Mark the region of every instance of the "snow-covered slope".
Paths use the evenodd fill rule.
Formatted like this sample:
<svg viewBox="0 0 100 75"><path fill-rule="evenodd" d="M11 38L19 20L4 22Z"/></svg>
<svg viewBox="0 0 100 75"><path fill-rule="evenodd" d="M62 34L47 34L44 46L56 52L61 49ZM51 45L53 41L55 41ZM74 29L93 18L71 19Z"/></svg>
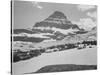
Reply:
<svg viewBox="0 0 100 75"><path fill-rule="evenodd" d="M87 48L85 49L79 50L75 49L67 50L59 52L49 53L45 53L35 58L30 59L28 60L22 61L15 63L12 64L12 70L14 71L12 71L14 75L23 75L25 73L30 73L35 72L41 68L46 66L49 65L65 64L69 64L84 65L97 65L97 52L96 48L92 48L92 49Z"/></svg>

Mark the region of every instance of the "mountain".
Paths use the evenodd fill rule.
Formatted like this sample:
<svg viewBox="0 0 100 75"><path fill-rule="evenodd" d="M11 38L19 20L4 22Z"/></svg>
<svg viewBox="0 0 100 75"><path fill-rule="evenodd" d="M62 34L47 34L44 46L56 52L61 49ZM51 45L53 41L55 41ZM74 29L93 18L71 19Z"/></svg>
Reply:
<svg viewBox="0 0 100 75"><path fill-rule="evenodd" d="M77 26L79 25L73 24L71 22L71 20L70 22L66 16L65 16L63 12L57 11L56 11L53 13L47 18L40 22L38 22L33 26L32 31L34 31L41 34L42 33L49 33L53 35L46 35L46 36L51 38L55 40L60 40L65 39L63 38L70 34L78 34L76 33L80 34L85 33L84 30L81 29Z"/></svg>
<svg viewBox="0 0 100 75"><path fill-rule="evenodd" d="M66 37L68 41L68 38L71 39L73 38L73 40L80 39L84 37L85 36L87 36L93 33L93 36L97 34L95 34L96 29L95 27L90 31L86 31L83 29L81 29L77 26L79 25L73 24L72 23L72 22L68 20L67 15L66 17L64 13L59 11L56 11L53 13L47 18L40 22L35 23L35 25L30 29L14 29L13 33L13 37L14 39L12 40L17 41L32 42L37 42L35 43L39 42L37 43L41 42L56 41L66 39ZM77 39L74 39L75 38Z"/></svg>
<svg viewBox="0 0 100 75"><path fill-rule="evenodd" d="M70 29L70 28L79 30L80 28L76 25L71 23L71 21L69 21L65 15L64 14L64 13L57 11L56 11L47 18L43 21L41 22L37 22L33 27L33 31L35 29L40 30L41 28L41 32L45 27L48 31L49 30L51 29L52 31L52 28L59 29L64 29L62 30Z"/></svg>

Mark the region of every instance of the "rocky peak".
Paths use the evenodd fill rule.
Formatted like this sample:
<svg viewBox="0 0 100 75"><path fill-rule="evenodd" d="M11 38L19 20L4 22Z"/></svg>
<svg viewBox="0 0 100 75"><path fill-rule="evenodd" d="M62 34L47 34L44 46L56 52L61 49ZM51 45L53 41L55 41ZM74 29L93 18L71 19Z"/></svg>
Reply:
<svg viewBox="0 0 100 75"><path fill-rule="evenodd" d="M65 14L59 11L55 11L52 15L49 16L49 18L54 18L63 19L67 19L65 15L63 15Z"/></svg>
<svg viewBox="0 0 100 75"><path fill-rule="evenodd" d="M71 23L64 14L64 13L59 11L55 11L55 12L51 14L48 18L44 20L44 22L48 22L51 23L52 22L53 23L64 24L68 23L66 24L70 23L69 24Z"/></svg>
<svg viewBox="0 0 100 75"><path fill-rule="evenodd" d="M66 16L65 16L63 12L57 11L56 11L49 16L49 17L44 20L40 22L38 22L33 26L36 27L42 27L40 26L45 27L51 27L62 28L67 29L72 26L72 25L71 21L68 20Z"/></svg>
<svg viewBox="0 0 100 75"><path fill-rule="evenodd" d="M61 33L65 35L66 34L68 34L66 33L70 31L67 31L68 29L72 32L81 30L80 29L77 25L70 23L72 22L68 20L64 13L59 11L56 11L53 13L47 18L40 22L38 22L34 25L32 30L35 31L40 32L38 33L44 32L48 32L49 30L52 34L52 30L54 32L60 31L58 32ZM61 36L62 36L62 35L61 34Z"/></svg>

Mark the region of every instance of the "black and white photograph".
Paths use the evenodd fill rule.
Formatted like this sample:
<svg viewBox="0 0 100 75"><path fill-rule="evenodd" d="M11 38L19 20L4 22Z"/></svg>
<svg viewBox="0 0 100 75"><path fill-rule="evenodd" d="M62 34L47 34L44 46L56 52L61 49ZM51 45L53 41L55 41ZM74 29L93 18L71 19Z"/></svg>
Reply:
<svg viewBox="0 0 100 75"><path fill-rule="evenodd" d="M11 15L12 19L11 32L11 45L12 43L11 50L11 57L12 61L11 63L12 71L12 75L24 75L42 73L64 72L75 71L95 70L97 70L97 22L97 7L96 5L78 4L64 3L44 2L34 1L12 0L11 3Z"/></svg>

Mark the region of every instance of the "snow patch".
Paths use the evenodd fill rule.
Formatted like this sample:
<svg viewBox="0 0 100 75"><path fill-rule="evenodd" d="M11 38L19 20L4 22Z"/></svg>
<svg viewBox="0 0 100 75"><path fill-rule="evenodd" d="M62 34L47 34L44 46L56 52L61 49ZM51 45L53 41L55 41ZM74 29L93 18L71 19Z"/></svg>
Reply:
<svg viewBox="0 0 100 75"><path fill-rule="evenodd" d="M13 34L13 36L18 36L29 37L33 37L46 38L51 38L44 35L52 35L54 34L46 33L41 33L31 34L25 33L21 33L19 34Z"/></svg>
<svg viewBox="0 0 100 75"><path fill-rule="evenodd" d="M71 29L73 28L67 29L67 30L54 27L34 27L34 29L47 30L51 30L55 32L57 32L57 31L63 34L67 35L69 33L74 33L74 32L79 30L75 29Z"/></svg>

